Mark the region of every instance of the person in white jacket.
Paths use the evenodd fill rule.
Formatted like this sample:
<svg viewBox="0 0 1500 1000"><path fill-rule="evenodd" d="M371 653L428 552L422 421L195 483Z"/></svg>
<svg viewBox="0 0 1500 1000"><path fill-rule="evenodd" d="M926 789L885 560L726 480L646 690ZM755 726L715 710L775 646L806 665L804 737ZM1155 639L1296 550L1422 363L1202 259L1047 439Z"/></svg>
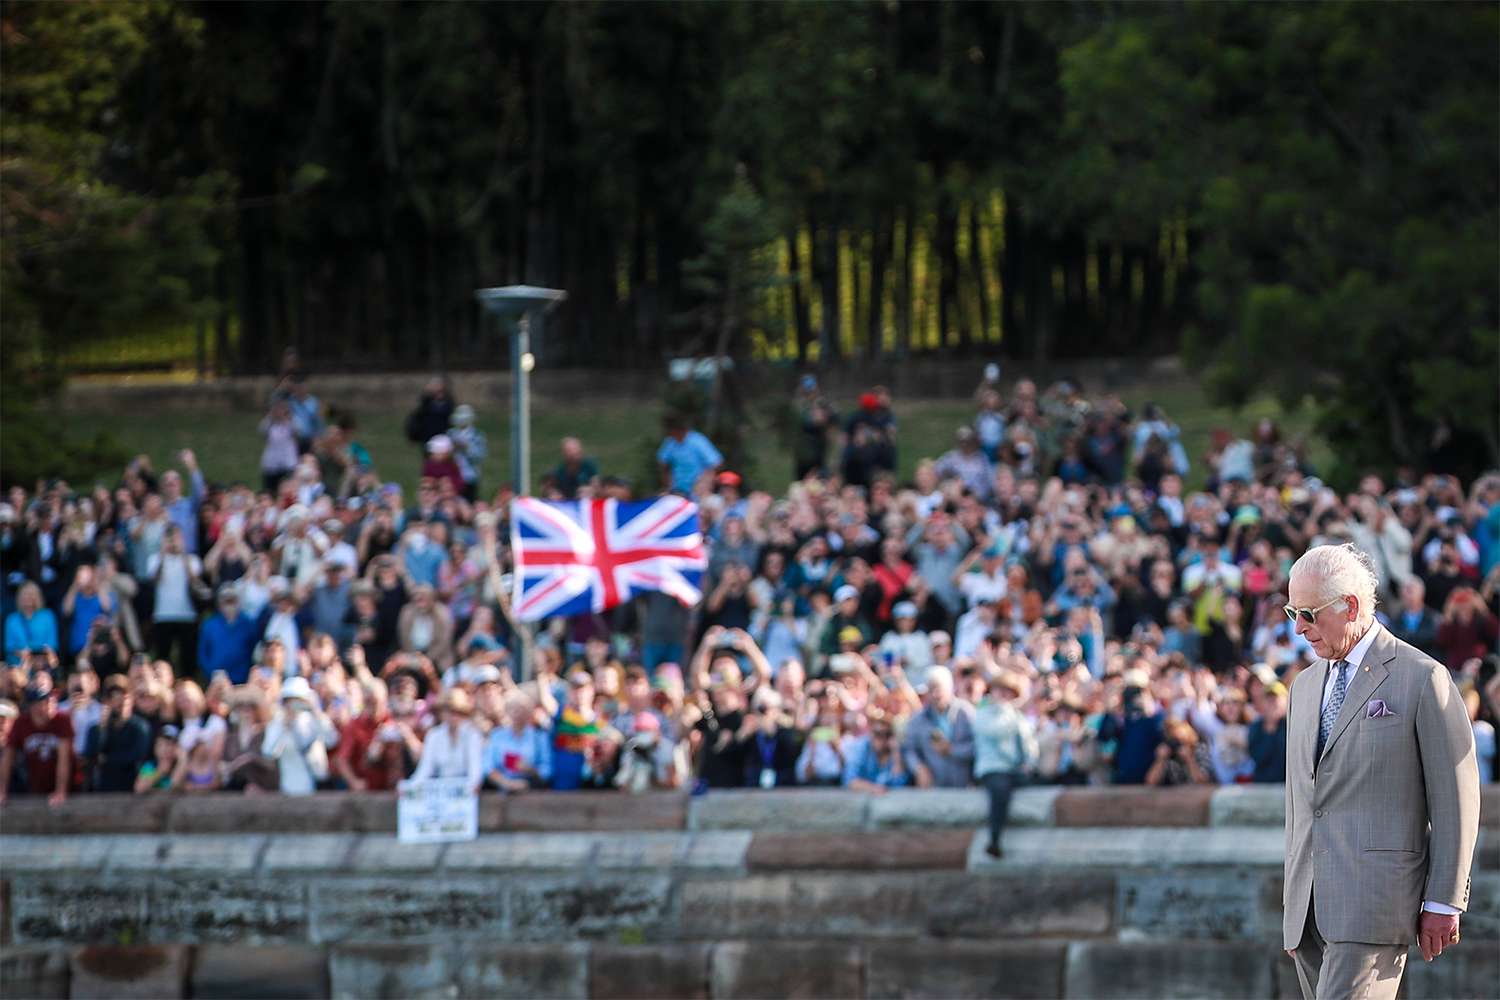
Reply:
<svg viewBox="0 0 1500 1000"><path fill-rule="evenodd" d="M318 704L318 698L304 677L291 677L283 684L280 695L281 711L266 727L261 753L277 763L281 793L291 795L308 795L316 791L318 783L329 778L329 750L336 746L339 738L337 729Z"/></svg>
<svg viewBox="0 0 1500 1000"><path fill-rule="evenodd" d="M434 778L464 778L476 792L483 781L482 761L484 740L478 729L470 720L473 713L473 704L469 695L459 687L446 692L437 707L442 716L442 722L428 731L424 739L420 761L410 780L419 781Z"/></svg>

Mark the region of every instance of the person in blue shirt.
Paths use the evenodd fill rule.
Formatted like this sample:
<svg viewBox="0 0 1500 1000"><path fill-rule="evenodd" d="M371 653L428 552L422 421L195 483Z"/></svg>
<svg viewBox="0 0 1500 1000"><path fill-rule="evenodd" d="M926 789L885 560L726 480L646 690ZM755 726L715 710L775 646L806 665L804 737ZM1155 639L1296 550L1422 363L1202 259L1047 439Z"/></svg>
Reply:
<svg viewBox="0 0 1500 1000"><path fill-rule="evenodd" d="M205 620L199 634L198 657L201 670L210 678L216 671L223 670L233 684L246 684L254 659L254 650L263 632L263 622L241 613L239 594L230 583L220 587L217 602L217 611Z"/></svg>
<svg viewBox="0 0 1500 1000"><path fill-rule="evenodd" d="M170 470L164 473L161 479L161 492L163 504L170 522L178 527L182 534L185 552L192 555L199 554L198 543L198 511L205 492L205 482L194 453L191 449L184 449L179 454L179 462L188 470L191 483L191 493L184 496L182 478L178 472Z"/></svg>
<svg viewBox="0 0 1500 1000"><path fill-rule="evenodd" d="M1146 774L1155 760L1157 749L1163 740L1163 730L1166 717L1143 684L1127 676L1123 697L1123 714L1107 714L1101 722L1099 737L1101 742L1117 741L1114 768L1114 784L1144 784Z"/></svg>
<svg viewBox="0 0 1500 1000"><path fill-rule="evenodd" d="M513 691L504 701L508 725L494 727L489 734L483 761L483 772L486 782L505 791L516 792L546 787L552 775L551 734L532 723L536 705L529 696L519 691Z"/></svg>
<svg viewBox="0 0 1500 1000"><path fill-rule="evenodd" d="M7 616L4 623L4 652L7 660L12 663L20 662L22 651L42 652L46 649L58 650L59 644L57 619L50 609L44 607L42 593L38 585L32 582L26 582L17 590L17 610Z"/></svg>
<svg viewBox="0 0 1500 1000"><path fill-rule="evenodd" d="M676 414L665 420L666 435L657 452L663 490L690 495L695 485L704 474L718 469L724 462L723 456L704 434L690 428L686 418Z"/></svg>
<svg viewBox="0 0 1500 1000"><path fill-rule="evenodd" d="M99 587L95 566L86 564L78 567L73 581L63 599L61 610L69 624L68 631L67 652L69 656L76 657L88 643L90 634L96 620L101 617L111 618L115 609L114 598L110 592Z"/></svg>
<svg viewBox="0 0 1500 1000"><path fill-rule="evenodd" d="M850 752L844 775L844 785L852 789L881 793L889 788L910 786L911 778L904 765L903 756L895 739L893 726L890 719L882 715L872 713L869 734Z"/></svg>

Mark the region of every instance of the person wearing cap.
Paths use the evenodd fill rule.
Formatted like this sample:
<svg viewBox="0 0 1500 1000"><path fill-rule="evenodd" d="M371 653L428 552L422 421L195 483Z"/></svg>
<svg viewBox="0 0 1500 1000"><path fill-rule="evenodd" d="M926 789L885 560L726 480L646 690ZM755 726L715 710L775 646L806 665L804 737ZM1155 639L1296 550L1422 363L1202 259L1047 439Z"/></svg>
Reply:
<svg viewBox="0 0 1500 1000"><path fill-rule="evenodd" d="M1025 686L1019 678L1008 673L999 673L990 679L987 694L973 714L974 777L986 790L988 798L988 838L985 850L990 857L999 858L1003 854L1001 840L1007 819L1012 791L1038 760L1038 745L1035 729L1029 718L1019 710L1019 701L1025 694Z"/></svg>
<svg viewBox="0 0 1500 1000"><path fill-rule="evenodd" d="M346 647L352 639L352 631L345 622L351 607L352 575L344 562L325 557L321 577L308 593L303 610L303 614L312 632L332 636L337 646Z"/></svg>
<svg viewBox="0 0 1500 1000"><path fill-rule="evenodd" d="M477 791L484 780L483 762L484 740L472 721L473 703L469 694L460 688L451 688L440 698L436 706L442 723L433 727L424 736L421 757L410 780L419 781L436 778L464 779L472 790Z"/></svg>
<svg viewBox="0 0 1500 1000"><path fill-rule="evenodd" d="M1250 724L1248 735L1248 752L1253 765L1252 780L1257 783L1284 783L1286 775L1287 755L1287 724L1288 692L1286 686L1278 679L1262 686L1255 703L1260 718Z"/></svg>
<svg viewBox="0 0 1500 1000"><path fill-rule="evenodd" d="M873 629L860 614L861 591L850 583L838 587L833 594L835 610L825 626L819 642L819 652L826 658L843 650L846 644L854 643L857 650L875 641ZM854 633L851 639L850 630Z"/></svg>
<svg viewBox="0 0 1500 1000"><path fill-rule="evenodd" d="M461 494L471 502L477 499L479 486L479 473L483 462L487 455L487 438L484 432L477 427L475 409L466 403L457 406L453 411L448 435L454 446L454 458L459 467L462 479Z"/></svg>
<svg viewBox="0 0 1500 1000"><path fill-rule="evenodd" d="M933 651L929 635L917 628L918 612L915 604L909 601L900 601L892 607L892 620L894 628L881 638L880 649L885 662L890 665L900 664L905 670L915 676L921 676L933 662Z"/></svg>
<svg viewBox="0 0 1500 1000"><path fill-rule="evenodd" d="M963 425L954 432L955 447L944 453L936 462L935 470L940 480L957 478L967 490L982 502L988 502L993 495L994 483L994 466L981 449L977 433L971 426Z"/></svg>
<svg viewBox="0 0 1500 1000"><path fill-rule="evenodd" d="M917 689L924 707L908 721L903 742L906 763L918 787L967 787L971 781L974 761L973 706L955 696L953 675L947 667L935 666L928 669L923 682Z"/></svg>
<svg viewBox="0 0 1500 1000"><path fill-rule="evenodd" d="M337 746L338 730L319 705L317 697L305 677L291 676L283 682L280 694L280 710L267 725L262 750L264 756L276 762L281 793L289 795L309 795L330 778L329 749Z"/></svg>
<svg viewBox="0 0 1500 1000"><path fill-rule="evenodd" d="M263 631L263 624L242 613L239 593L232 583L221 584L218 590L215 610L203 623L200 629L198 643L198 659L200 667L206 675L212 676L216 672L222 670L234 684L245 684L254 661L254 651Z"/></svg>
<svg viewBox="0 0 1500 1000"><path fill-rule="evenodd" d="M656 457L660 473L661 487L664 492L676 492L685 496L693 494L700 479L707 474L716 472L725 458L706 436L691 427L687 418L680 414L671 414L663 422L665 436L657 450Z"/></svg>
<svg viewBox="0 0 1500 1000"><path fill-rule="evenodd" d="M421 477L435 481L446 481L456 493L461 493L464 487L462 470L454 456L455 447L452 439L446 432L434 436L427 441L425 447L427 456L421 468Z"/></svg>
<svg viewBox="0 0 1500 1000"><path fill-rule="evenodd" d="M803 480L811 473L824 474L827 470L827 454L830 438L837 433L839 422L837 413L819 390L816 378L809 373L800 377L793 405L793 415L797 432L793 445L793 481Z"/></svg>
<svg viewBox="0 0 1500 1000"><path fill-rule="evenodd" d="M25 710L12 726L0 759L0 803L4 802L18 758L23 763L27 794L47 796L50 805L62 805L68 794L74 760L74 729L69 715L58 711L57 691L34 682L24 692Z"/></svg>

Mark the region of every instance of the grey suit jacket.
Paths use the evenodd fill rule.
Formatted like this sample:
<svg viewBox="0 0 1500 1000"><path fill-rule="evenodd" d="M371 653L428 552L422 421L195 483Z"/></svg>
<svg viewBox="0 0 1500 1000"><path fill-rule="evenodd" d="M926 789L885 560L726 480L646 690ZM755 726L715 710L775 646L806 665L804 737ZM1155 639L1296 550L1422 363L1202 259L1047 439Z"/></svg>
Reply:
<svg viewBox="0 0 1500 1000"><path fill-rule="evenodd" d="M1284 948L1295 949L1301 940L1311 900L1318 930L1327 941L1410 945L1415 939L1419 913L1424 899L1467 909L1479 815L1479 778L1472 729L1460 695L1446 667L1380 628L1359 669L1349 677L1344 704L1319 761L1314 761L1322 695L1330 664L1322 659L1297 677L1290 692L1286 784L1287 812L1284 893ZM1380 699L1393 716L1370 718L1370 700Z"/></svg>

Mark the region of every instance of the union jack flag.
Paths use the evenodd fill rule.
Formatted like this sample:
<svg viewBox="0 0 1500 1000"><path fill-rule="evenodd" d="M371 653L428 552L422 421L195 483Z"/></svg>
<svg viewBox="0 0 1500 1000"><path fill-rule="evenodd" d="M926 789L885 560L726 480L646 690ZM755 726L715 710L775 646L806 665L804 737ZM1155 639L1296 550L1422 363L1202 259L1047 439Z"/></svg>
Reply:
<svg viewBox="0 0 1500 1000"><path fill-rule="evenodd" d="M544 617L599 612L628 600L641 591L661 591L690 607L702 599L701 579L707 563L698 521L698 506L682 497L670 495L647 501L585 500L554 502L521 496L511 502L512 551L515 564L512 607L521 620L534 621Z"/></svg>

